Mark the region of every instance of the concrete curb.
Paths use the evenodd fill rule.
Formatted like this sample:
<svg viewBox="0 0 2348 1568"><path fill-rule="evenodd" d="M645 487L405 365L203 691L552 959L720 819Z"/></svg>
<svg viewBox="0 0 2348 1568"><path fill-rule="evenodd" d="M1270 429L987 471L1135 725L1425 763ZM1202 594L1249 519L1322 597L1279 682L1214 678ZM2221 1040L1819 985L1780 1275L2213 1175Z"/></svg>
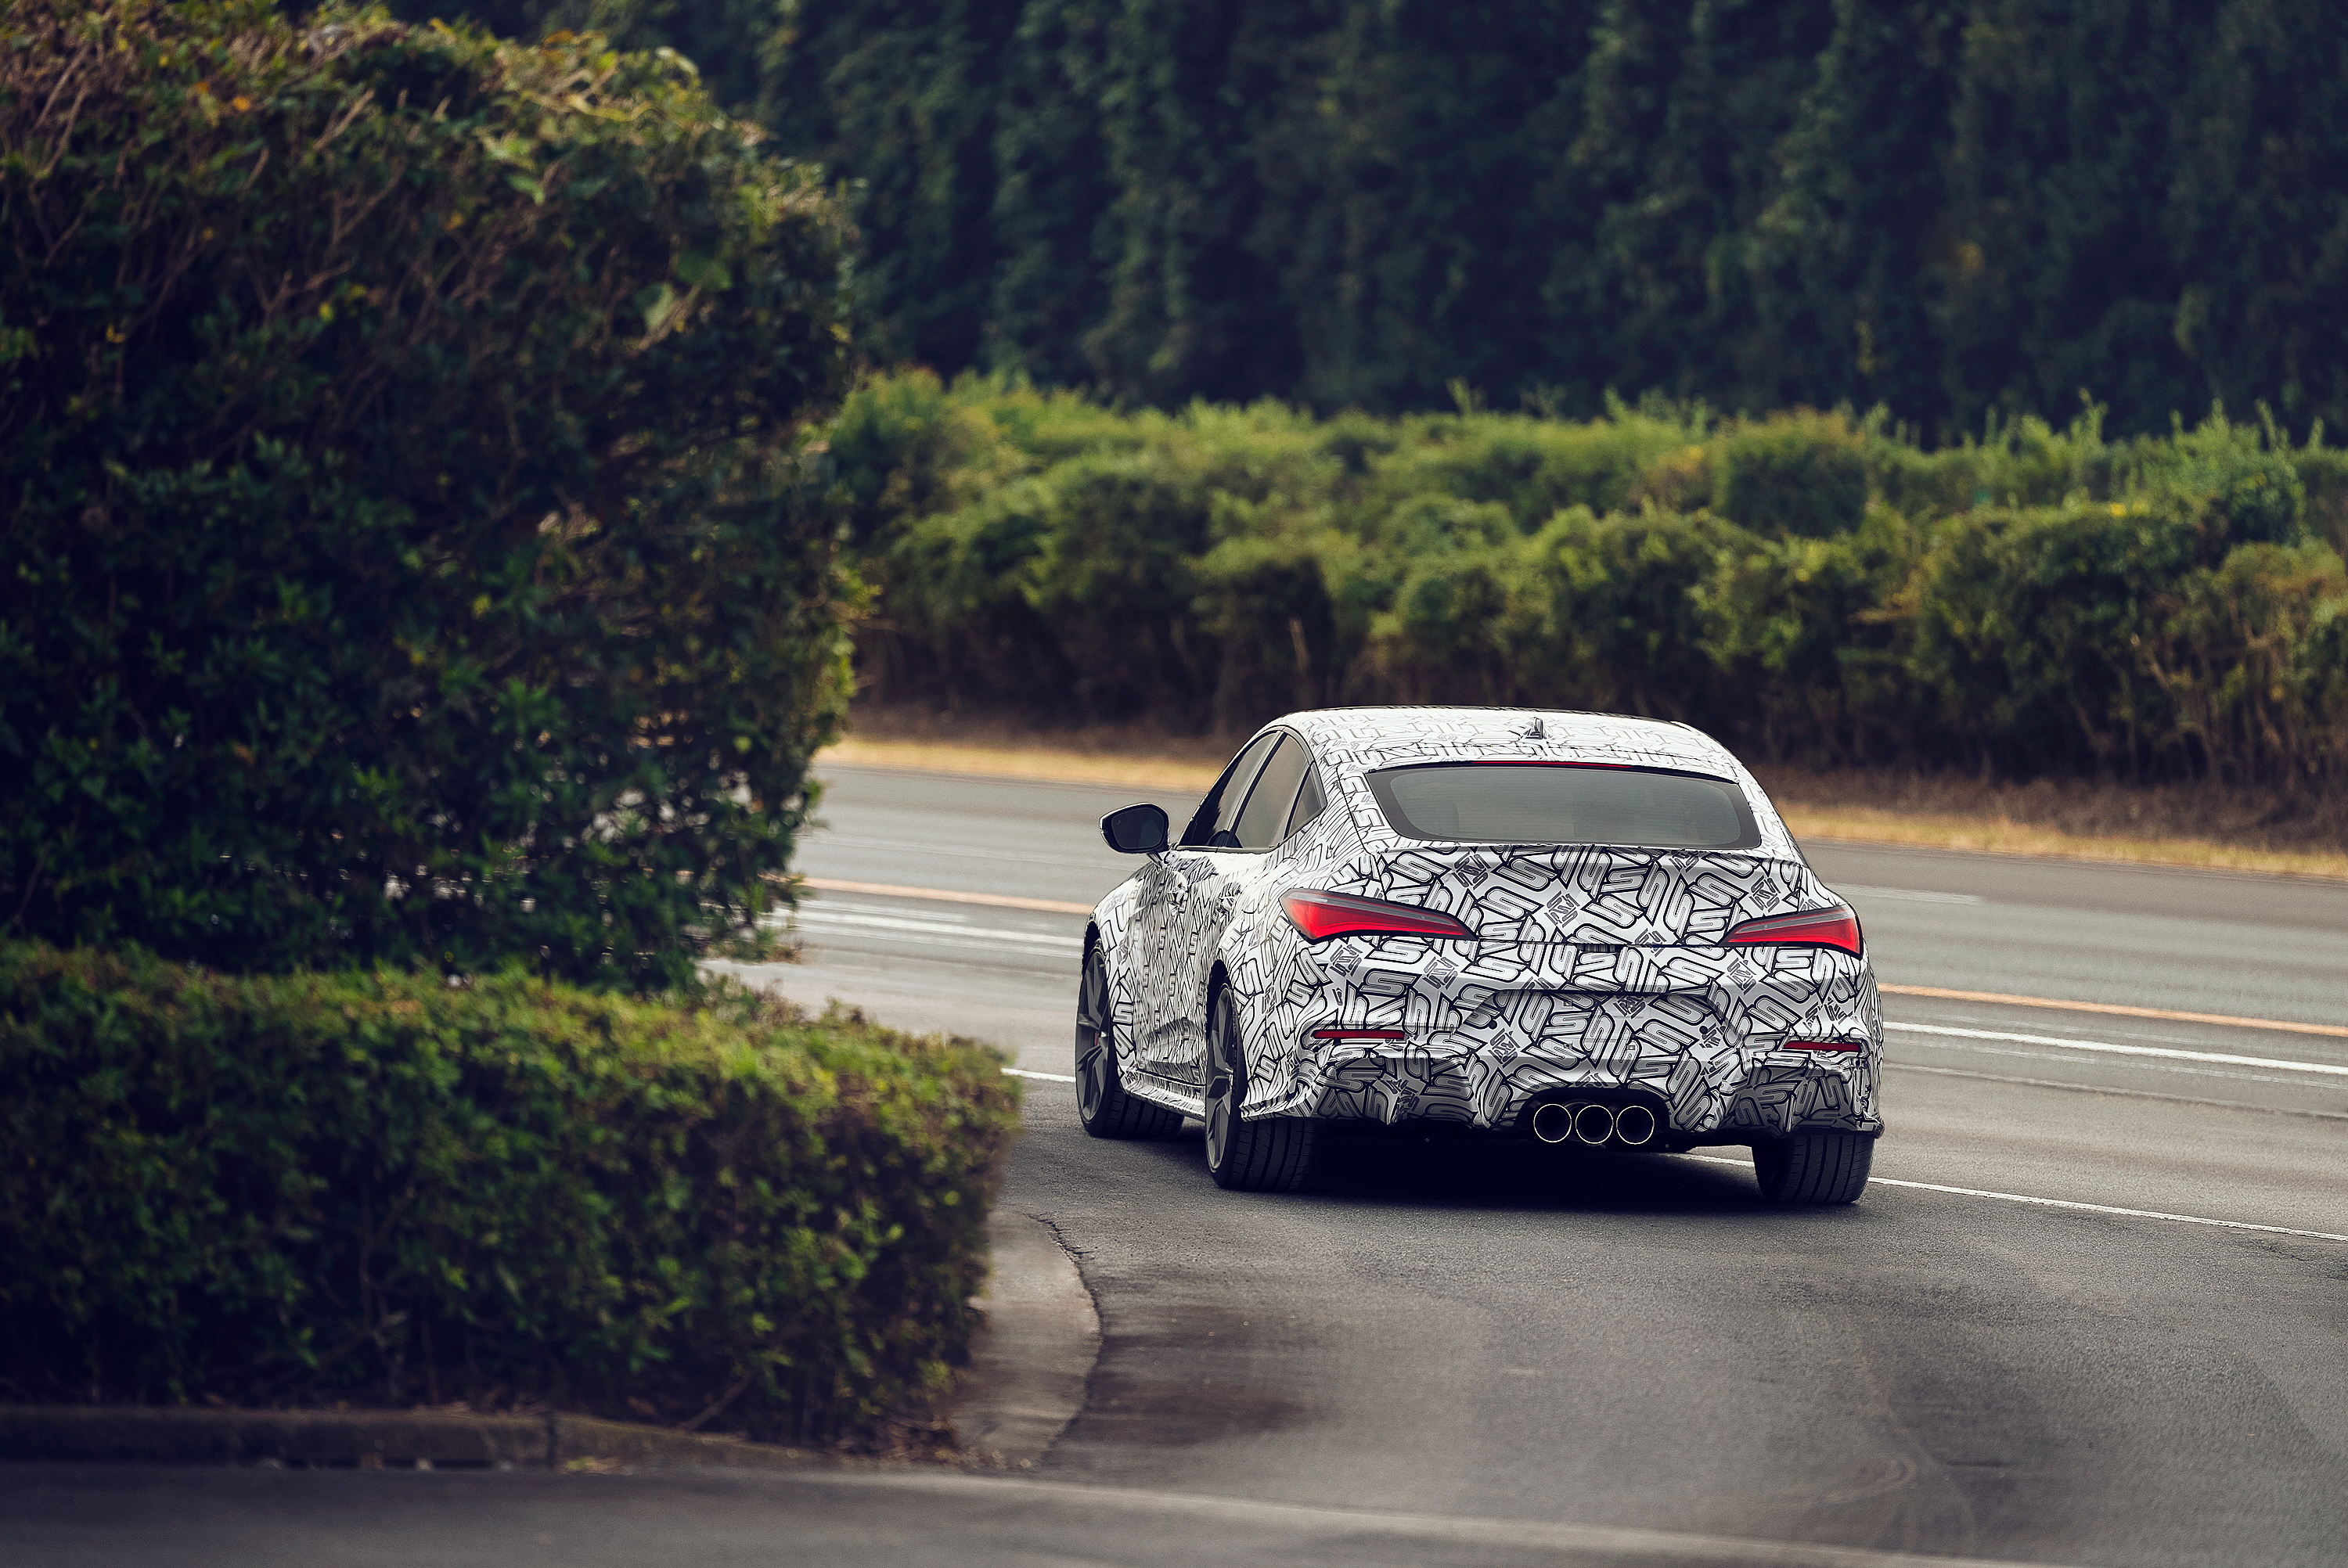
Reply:
<svg viewBox="0 0 2348 1568"><path fill-rule="evenodd" d="M987 1292L979 1299L988 1321L973 1343L970 1367L953 1405L953 1425L964 1454L983 1463L1025 1469L1038 1460L1081 1409L1102 1338L1097 1308L1072 1256L1046 1225L1031 1217L997 1210L988 1219L993 1267Z"/></svg>
<svg viewBox="0 0 2348 1568"><path fill-rule="evenodd" d="M317 1468L593 1468L610 1465L718 1465L768 1469L803 1464L818 1456L802 1450L572 1415L507 1416L392 1411L259 1411L126 1407L0 1406L0 1460L211 1464L280 1463Z"/></svg>

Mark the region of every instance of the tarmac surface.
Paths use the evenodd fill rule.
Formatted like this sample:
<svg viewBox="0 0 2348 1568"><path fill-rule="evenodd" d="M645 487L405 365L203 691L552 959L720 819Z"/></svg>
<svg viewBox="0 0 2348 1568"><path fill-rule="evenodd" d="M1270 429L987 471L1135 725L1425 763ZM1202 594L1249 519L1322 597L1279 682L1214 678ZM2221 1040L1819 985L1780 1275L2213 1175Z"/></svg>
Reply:
<svg viewBox="0 0 2348 1568"><path fill-rule="evenodd" d="M1034 1076L1001 1209L1041 1223L1074 1254L1097 1306L1102 1345L1077 1416L1030 1470L1009 1475L662 1473L592 1476L0 1468L0 1560L39 1563L1751 1563L1877 1564L1926 1558L2124 1566L2348 1563L2348 1038L2264 1029L1892 995L1884 1137L1869 1194L1850 1209L1781 1214L1762 1205L1740 1152L1574 1157L1519 1144L1339 1141L1311 1193L1280 1197L1222 1194L1206 1179L1196 1131L1159 1144L1094 1142L1077 1126L1070 1085ZM1879 976L1889 983L2348 1027L2348 887L2281 879L1813 843L1812 864L1860 910ZM996 1040L1029 1074L1067 1074L1081 915L932 897L823 890L801 912L808 961L755 974L811 1005L837 997L892 1023ZM1087 906L1130 869L1092 826L1130 792L838 768L800 869L819 881Z"/></svg>

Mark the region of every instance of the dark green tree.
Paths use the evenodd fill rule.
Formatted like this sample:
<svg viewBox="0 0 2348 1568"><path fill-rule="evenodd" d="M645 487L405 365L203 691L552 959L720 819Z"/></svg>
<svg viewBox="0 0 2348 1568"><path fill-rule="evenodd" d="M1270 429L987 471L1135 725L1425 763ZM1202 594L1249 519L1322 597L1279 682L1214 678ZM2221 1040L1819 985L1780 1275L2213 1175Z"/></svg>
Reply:
<svg viewBox="0 0 2348 1568"><path fill-rule="evenodd" d="M1150 0L481 0L475 12L503 30L603 27L629 46L667 46L701 63L712 92L767 125L778 147L846 181L867 256L860 299L877 355L1086 386L1128 403L1282 396L1322 408L1447 408L1463 391L1497 405L1594 414L1607 391L1658 391L1732 410L1878 404L1939 440L2027 413L2065 423L2086 391L2117 435L2166 430L2170 415L2268 401L2296 431L2348 421L2339 275L2348 255L2348 13L2304 0L1285 0L1179 5ZM443 0L396 0L420 16Z"/></svg>

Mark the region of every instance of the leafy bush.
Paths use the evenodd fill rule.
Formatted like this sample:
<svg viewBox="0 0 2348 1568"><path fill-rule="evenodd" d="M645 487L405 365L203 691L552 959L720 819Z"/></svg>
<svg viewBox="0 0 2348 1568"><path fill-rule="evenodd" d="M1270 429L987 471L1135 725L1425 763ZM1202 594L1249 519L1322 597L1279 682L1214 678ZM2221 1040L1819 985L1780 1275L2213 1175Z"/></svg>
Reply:
<svg viewBox="0 0 2348 1568"><path fill-rule="evenodd" d="M0 475L11 558L0 604L0 933L149 948L235 969L383 960L483 972L515 956L573 979L654 986L681 981L709 940L753 928L806 808L805 766L845 701L845 619L858 592L834 557L832 515L802 459L802 428L842 387L848 226L814 171L763 157L752 129L716 113L683 62L569 36L524 49L472 31L330 8L295 26L262 0L23 0L0 52Z"/></svg>
<svg viewBox="0 0 2348 1568"><path fill-rule="evenodd" d="M1599 517L1579 508L1560 514L1532 542L1527 622L1519 636L1528 651L1521 692L1542 701L1597 710L1632 712L1703 724L1725 711L1720 672L1708 654L1700 590L1723 559L1756 543L1753 535L1707 513L1678 514L1652 509Z"/></svg>
<svg viewBox="0 0 2348 1568"><path fill-rule="evenodd" d="M1944 524L1909 589L1914 618L1913 667L1939 700L1944 723L2010 764L2059 746L2054 759L2090 767L2116 764L2132 770L2169 738L2173 722L2165 694L2138 657L2146 637L2156 632L2162 600L2203 559L2207 536L2200 517L2183 508L2076 502L2051 508L1983 509Z"/></svg>
<svg viewBox="0 0 2348 1568"><path fill-rule="evenodd" d="M1836 415L1785 415L1735 429L1719 443L1714 508L1756 532L1823 538L1852 530L1863 518L1869 491L1864 444L1859 435Z"/></svg>
<svg viewBox="0 0 2348 1568"><path fill-rule="evenodd" d="M1878 761L1912 749L1911 716L1920 706L1919 687L1904 655L1903 626L1890 607L1911 578L1927 537L1893 509L1877 503L1855 530L1831 538L1761 540L1721 552L1707 580L1693 591L1701 605L1703 646L1743 713L1734 728L1774 758L1800 748L1835 763Z"/></svg>
<svg viewBox="0 0 2348 1568"><path fill-rule="evenodd" d="M394 972L235 979L143 958L15 944L0 951L0 1376L16 1399L534 1402L679 1423L698 1417L764 1438L852 1436L935 1387L963 1350L986 1265L982 1225L1015 1122L1015 1094L993 1052L963 1040L911 1040L852 1020L806 1021L735 992L688 1009L505 977L464 989Z"/></svg>
<svg viewBox="0 0 2348 1568"><path fill-rule="evenodd" d="M2339 630L2329 546L2299 545L2318 528L2348 538L2348 459L2220 415L2161 439L2106 440L2095 407L2061 430L2026 417L1932 451L1870 419L1806 414L1720 426L1701 408L1651 402L1582 425L1491 413L1321 420L1273 404L1119 415L1073 395L970 378L948 387L923 373L868 383L839 422L856 458L850 499L902 493L874 514L871 569L885 584L881 617L859 645L864 672L882 698L1017 707L1056 718L1153 718L1238 732L1291 706L1404 700L1556 703L1682 717L1774 758L1984 764L2013 773L2115 771L2326 786L2348 762L2348 691L2326 673ZM933 431L948 429L970 457L942 477Z"/></svg>
<svg viewBox="0 0 2348 1568"><path fill-rule="evenodd" d="M2155 635L2142 651L2145 664L2174 705L2179 741L2192 748L2205 772L2232 784L2286 787L2321 782L2348 756L2348 563L2326 545L2288 547L2259 543L2235 548L2216 568L2190 573L2168 596Z"/></svg>

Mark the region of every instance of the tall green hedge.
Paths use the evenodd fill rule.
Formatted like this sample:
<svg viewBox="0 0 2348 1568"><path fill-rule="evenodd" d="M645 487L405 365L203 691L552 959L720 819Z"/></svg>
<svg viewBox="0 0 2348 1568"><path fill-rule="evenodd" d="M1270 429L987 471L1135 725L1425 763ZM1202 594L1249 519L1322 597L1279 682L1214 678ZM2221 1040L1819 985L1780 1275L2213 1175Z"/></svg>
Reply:
<svg viewBox="0 0 2348 1568"><path fill-rule="evenodd" d="M0 1391L36 1400L551 1404L680 1424L775 1439L860 1437L936 1391L965 1346L987 1264L983 1223L1015 1122L1015 1090L991 1050L835 1020L811 1023L727 992L686 1009L508 977L460 989L400 972L237 979L147 959L14 944L0 953Z"/></svg>
<svg viewBox="0 0 2348 1568"><path fill-rule="evenodd" d="M845 702L846 620L860 591L838 561L805 438L844 386L850 226L816 172L762 152L757 128L719 113L684 61L569 36L526 48L471 30L330 7L295 24L262 0L19 0L0 26L0 935L145 946L237 969L391 960L477 973L515 958L575 980L654 986L681 981L710 941L753 927L807 807L806 765Z"/></svg>
<svg viewBox="0 0 2348 1568"><path fill-rule="evenodd" d="M2217 416L2163 438L2106 439L2095 410L2061 432L2029 419L1930 452L1879 421L1809 413L1722 423L1701 408L1654 402L1584 424L1489 413L1323 420L1274 403L1119 415L1076 395L911 373L875 381L851 396L829 438L881 611L859 645L865 675L881 698L1241 730L1290 707L1380 701L1533 702L1684 718L1768 756L2156 777L2206 776L2291 788L2336 787L2348 763L2348 462L2339 451Z"/></svg>

